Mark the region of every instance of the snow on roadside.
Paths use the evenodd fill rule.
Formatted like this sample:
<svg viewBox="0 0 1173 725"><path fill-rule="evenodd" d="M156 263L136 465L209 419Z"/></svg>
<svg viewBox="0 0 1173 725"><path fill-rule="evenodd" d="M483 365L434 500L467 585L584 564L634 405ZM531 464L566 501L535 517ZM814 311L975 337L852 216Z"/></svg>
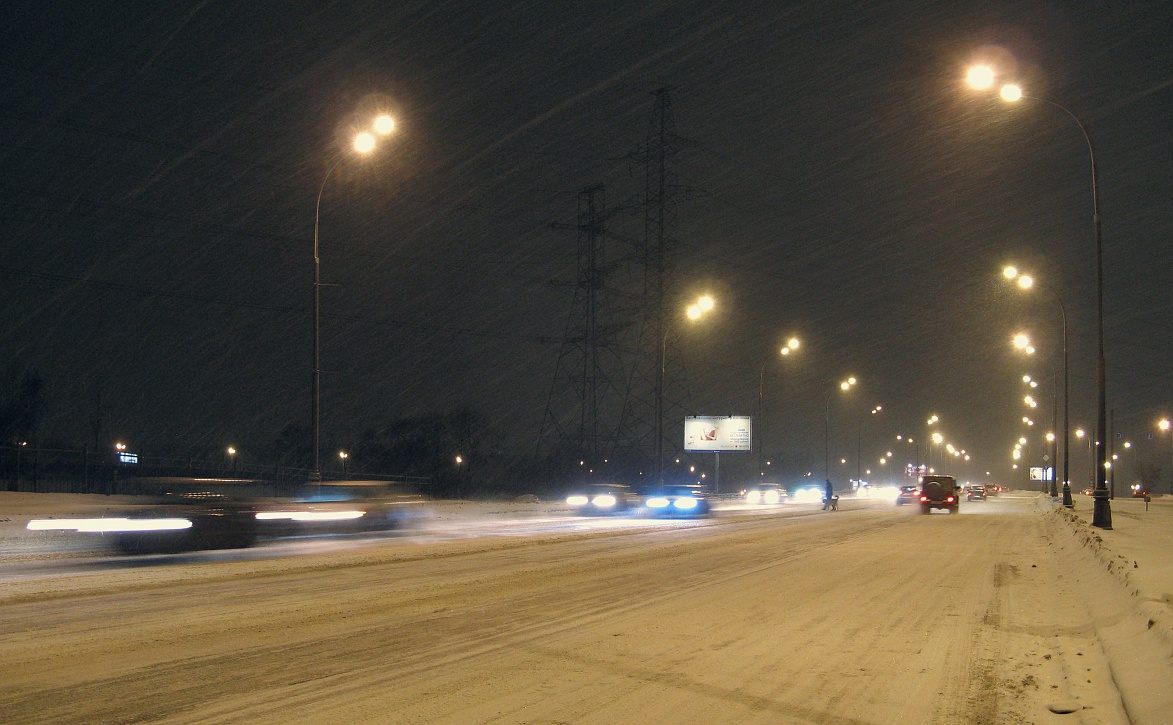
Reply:
<svg viewBox="0 0 1173 725"><path fill-rule="evenodd" d="M1132 722L1145 723L1171 722L1173 709L1173 498L1157 498L1147 505L1142 499L1118 498L1111 502L1112 530L1092 527L1093 502L1089 496L1074 496L1075 509L1069 510L1057 505L1055 511L1076 539L1103 567L1101 587L1085 594L1095 620L1096 634L1110 660L1113 677ZM1109 608L1111 580L1120 584L1132 600L1136 611L1130 613Z"/></svg>

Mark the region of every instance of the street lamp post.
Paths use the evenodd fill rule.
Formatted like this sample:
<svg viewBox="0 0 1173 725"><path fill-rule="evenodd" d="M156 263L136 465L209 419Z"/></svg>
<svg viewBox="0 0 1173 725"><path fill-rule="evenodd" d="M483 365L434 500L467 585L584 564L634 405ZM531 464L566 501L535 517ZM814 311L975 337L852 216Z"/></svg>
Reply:
<svg viewBox="0 0 1173 725"><path fill-rule="evenodd" d="M758 418L756 426L758 433L759 471L759 480L764 479L764 451L765 447L764 424L764 373L767 363L762 363L759 374L759 393ZM791 338L786 345L780 348L780 355L785 358L800 347L800 341L796 338Z"/></svg>
<svg viewBox="0 0 1173 725"><path fill-rule="evenodd" d="M321 372L320 339L320 291L321 287L319 245L320 214L321 204L325 188L332 174L345 157L340 155L329 167L321 183L315 206L313 249L314 272L313 293L313 361L312 394L313 464L308 479L313 482L320 482L322 478L320 460L320 376ZM373 121L371 130L359 132L354 138L353 150L360 154L367 154L374 150L377 142L376 135L385 136L391 133L396 125L390 115L380 114Z"/></svg>
<svg viewBox="0 0 1173 725"><path fill-rule="evenodd" d="M828 393L826 398L824 428L824 441L825 445L824 466L824 473L826 481L830 483L829 470L829 419L830 403L833 393ZM848 391L856 385L857 380L853 375L839 384L839 389L844 392Z"/></svg>
<svg viewBox="0 0 1173 725"><path fill-rule="evenodd" d="M666 364L667 342L671 326L664 324L659 352L659 373L656 392L655 427L655 442L657 469L657 481L659 486L664 486L664 461L663 457L664 429L664 400L666 381ZM686 308L686 316L690 321L695 322L716 307L712 296L705 294Z"/></svg>
<svg viewBox="0 0 1173 725"><path fill-rule="evenodd" d="M1173 422L1166 418L1159 421L1157 425L1159 430L1163 432L1170 432L1170 494L1173 494Z"/></svg>
<svg viewBox="0 0 1173 725"><path fill-rule="evenodd" d="M1112 529L1111 510L1106 482L1106 433L1107 425L1105 376L1103 301L1103 262L1101 220L1098 208L1098 193L1097 168L1093 144L1086 127L1077 115L1064 105L1049 98L1025 95L1019 85L1011 83L1001 86L1000 97L1007 102L1015 102L1021 99L1038 100L1059 109L1074 121L1086 142L1090 160L1092 202L1095 245L1097 331L1096 383L1097 393L1097 418L1095 436L1094 456L1096 460L1094 479L1094 501L1092 525L1099 528ZM967 79L972 88L985 89L993 86L995 78L994 70L988 66L977 66L968 70Z"/></svg>

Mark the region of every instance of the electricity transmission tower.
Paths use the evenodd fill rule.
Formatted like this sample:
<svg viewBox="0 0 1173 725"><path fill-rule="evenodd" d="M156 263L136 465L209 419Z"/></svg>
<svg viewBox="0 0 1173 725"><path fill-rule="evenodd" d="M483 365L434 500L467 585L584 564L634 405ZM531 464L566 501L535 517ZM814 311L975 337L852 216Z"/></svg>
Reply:
<svg viewBox="0 0 1173 725"><path fill-rule="evenodd" d="M580 190L575 224L553 226L577 231L577 259L574 298L568 318L539 439L539 454L564 456L588 471L598 471L613 449L623 402L624 382L622 359L617 347L618 327L608 305L608 279L613 268L607 263L607 220L610 212L606 208L604 186L597 184Z"/></svg>

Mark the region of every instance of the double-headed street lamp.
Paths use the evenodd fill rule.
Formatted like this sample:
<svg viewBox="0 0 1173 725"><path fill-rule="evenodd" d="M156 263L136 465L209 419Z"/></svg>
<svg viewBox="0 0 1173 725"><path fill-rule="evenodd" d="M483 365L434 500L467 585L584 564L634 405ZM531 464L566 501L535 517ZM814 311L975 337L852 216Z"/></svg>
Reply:
<svg viewBox="0 0 1173 725"><path fill-rule="evenodd" d="M758 417L756 425L758 433L759 467L759 479L764 478L764 451L765 447L764 424L764 374L767 363L762 363L759 374L759 394ZM798 338L792 337L779 350L780 357L787 358L801 346Z"/></svg>
<svg viewBox="0 0 1173 725"><path fill-rule="evenodd" d="M663 457L664 431L664 400L666 381L666 373L667 341L672 328L671 324L664 324L659 351L659 373L656 390L655 431L655 439L657 470L657 483L662 487L664 483L664 461ZM686 308L685 312L688 320L695 323L715 308L715 299L710 295L704 294Z"/></svg>
<svg viewBox="0 0 1173 725"><path fill-rule="evenodd" d="M320 291L321 287L319 245L320 209L325 187L333 172L346 157L340 154L328 169L321 183L315 207L313 250L314 272L313 295L313 368L312 393L313 465L309 475L310 481L317 482L322 480L320 461L320 378L321 370L320 347ZM395 122L391 116L386 114L377 114L372 121L370 129L360 131L353 137L352 150L361 155L369 154L377 147L378 137L390 135L395 130Z"/></svg>
<svg viewBox="0 0 1173 725"><path fill-rule="evenodd" d="M1173 423L1167 418L1162 418L1157 424L1158 429L1162 432L1170 433L1170 451L1171 455L1170 460L1170 493L1173 494Z"/></svg>
<svg viewBox="0 0 1173 725"><path fill-rule="evenodd" d="M1106 435L1107 425L1105 379L1103 304L1103 261L1101 223L1098 207L1098 189L1094 148L1084 123L1066 106L1049 98L1026 95L1018 84L1010 83L1001 86L999 95L1005 102L1016 102L1023 99L1040 101L1061 110L1076 123L1086 143L1090 159L1092 203L1095 246L1097 323L1096 385L1097 389L1096 457L1094 499L1092 525L1104 529L1112 529L1111 511L1106 478ZM966 78L971 87L981 90L993 88L997 75L994 69L986 64L969 68Z"/></svg>
<svg viewBox="0 0 1173 725"><path fill-rule="evenodd" d="M824 469L825 480L830 483L829 470L829 416L832 393L827 394L825 409L824 444L825 442ZM857 383L857 378L850 376L839 384L839 388L841 392L849 392Z"/></svg>

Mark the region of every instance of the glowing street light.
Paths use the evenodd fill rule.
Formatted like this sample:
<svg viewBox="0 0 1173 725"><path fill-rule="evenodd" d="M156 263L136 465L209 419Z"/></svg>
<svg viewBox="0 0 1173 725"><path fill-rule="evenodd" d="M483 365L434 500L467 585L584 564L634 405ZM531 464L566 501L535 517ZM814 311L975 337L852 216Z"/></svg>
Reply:
<svg viewBox="0 0 1173 725"><path fill-rule="evenodd" d="M827 482L830 483L829 474L829 416L831 397L829 393L826 398L824 428L824 441L825 445L824 466L824 472ZM857 383L857 377L851 376L839 383L839 388L842 392L846 392L852 389Z"/></svg>
<svg viewBox="0 0 1173 725"><path fill-rule="evenodd" d="M664 323L659 354L659 376L657 381L655 423L656 427L655 436L657 471L657 481L662 488L664 482L664 461L663 457L664 431L664 397L666 382L666 360L667 342L672 326ZM709 312L715 309L715 300L710 294L704 294L695 301L687 306L685 310L686 317L693 322L697 322Z"/></svg>
<svg viewBox="0 0 1173 725"><path fill-rule="evenodd" d="M759 372L759 395L758 418L755 426L758 431L759 471L759 477L764 477L765 469L763 462L765 450L764 403L764 373L767 363L763 363ZM779 353L781 357L786 358L794 351L798 350L800 346L800 340L796 337L791 337L780 349Z"/></svg>
<svg viewBox="0 0 1173 725"><path fill-rule="evenodd" d="M314 269L313 298L313 372L312 395L313 463L309 476L310 481L321 481L320 450L320 378L321 374L320 297L321 286L319 244L320 216L321 203L326 185L335 170L346 157L340 154L330 166L324 176L320 186L315 208L313 251ZM384 113L378 113L372 121L370 129L363 130L355 134L352 143L352 150L360 155L367 155L376 149L379 137L388 135L394 131L395 123L392 117Z"/></svg>
<svg viewBox="0 0 1173 725"><path fill-rule="evenodd" d="M1066 106L1051 98L1027 95L1019 84L1011 82L1001 86L1000 95L1005 102L1016 102L1023 99L1040 101L1060 110L1075 122L1086 144L1090 162L1091 199L1095 246L1097 323L1096 383L1097 395L1097 416L1093 457L1097 459L1098 465L1094 466L1094 503L1092 525L1099 528L1112 529L1112 521L1105 469L1107 419L1106 402L1104 339L1103 292L1103 256L1101 222L1098 206L1098 187L1094 147L1086 126L1077 115ZM997 70L990 65L979 65L967 69L966 80L973 89L988 90L996 84Z"/></svg>
<svg viewBox="0 0 1173 725"><path fill-rule="evenodd" d="M1171 471L1171 476L1173 476L1173 423L1168 418L1164 418L1157 422L1158 429L1162 432L1166 433L1170 433ZM1171 477L1170 484L1170 493L1173 493L1173 477ZM1126 447L1130 444L1125 443Z"/></svg>

